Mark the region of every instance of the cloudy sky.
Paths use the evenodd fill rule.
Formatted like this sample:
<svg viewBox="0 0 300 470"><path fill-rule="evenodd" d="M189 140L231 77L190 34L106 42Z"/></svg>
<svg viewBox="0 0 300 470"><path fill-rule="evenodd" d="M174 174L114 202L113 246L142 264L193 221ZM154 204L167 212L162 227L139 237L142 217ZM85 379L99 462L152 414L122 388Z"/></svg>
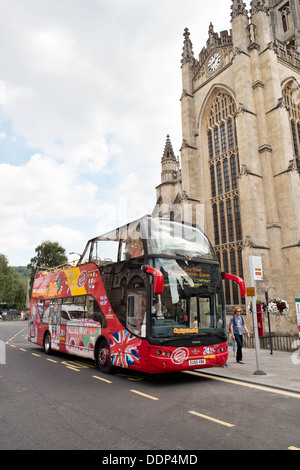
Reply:
<svg viewBox="0 0 300 470"><path fill-rule="evenodd" d="M214 23L215 31L230 29L230 0L0 0L0 253L6 255L11 266L27 265L35 254L35 246L46 240L57 241L69 252L82 252L87 240L152 211L156 200L155 188L160 182L160 162L167 134L170 134L175 153L179 155L181 143L181 116L180 112L181 78L180 65L184 28L189 27L196 57L206 42L210 20Z"/></svg>

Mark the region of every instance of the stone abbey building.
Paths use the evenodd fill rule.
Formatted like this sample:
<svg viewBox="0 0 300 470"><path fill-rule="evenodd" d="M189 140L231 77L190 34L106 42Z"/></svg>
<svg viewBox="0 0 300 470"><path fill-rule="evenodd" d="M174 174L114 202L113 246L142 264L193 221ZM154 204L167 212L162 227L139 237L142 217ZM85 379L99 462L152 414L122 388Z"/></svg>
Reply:
<svg viewBox="0 0 300 470"><path fill-rule="evenodd" d="M264 276L263 281L257 281L257 297L263 300L268 288L270 298L278 297L286 300L290 306L288 316L272 316L272 331L294 334L298 334L295 299L300 297L300 45L300 0L252 0L249 11L242 0L231 0L231 31L215 32L212 22L209 26L207 42L199 54L195 55L189 30L185 29L181 63L182 71L182 146L180 150L180 161L175 155L168 135L162 159L162 182L157 188L157 204L153 213L199 223L214 245L224 271L239 275L250 285L249 255L262 257ZM226 301L229 313L235 305L242 303L238 290L231 282L226 287ZM253 323L248 317L249 326Z"/></svg>

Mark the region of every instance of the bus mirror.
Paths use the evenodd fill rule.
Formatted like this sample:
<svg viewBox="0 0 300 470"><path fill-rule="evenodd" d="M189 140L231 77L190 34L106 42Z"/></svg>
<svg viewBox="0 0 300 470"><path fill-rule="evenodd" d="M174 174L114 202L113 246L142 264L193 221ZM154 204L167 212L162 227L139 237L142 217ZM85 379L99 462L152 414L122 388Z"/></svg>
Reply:
<svg viewBox="0 0 300 470"><path fill-rule="evenodd" d="M164 277L162 273L162 272L155 268L145 265L144 264L141 268L142 271L147 273L153 276L154 278L154 294L159 295L163 293L164 285Z"/></svg>
<svg viewBox="0 0 300 470"><path fill-rule="evenodd" d="M241 296L241 297L245 297L246 295L246 289L245 284L243 279L237 276L230 274L226 273L222 273L222 279L226 280L224 279L232 280L239 285Z"/></svg>

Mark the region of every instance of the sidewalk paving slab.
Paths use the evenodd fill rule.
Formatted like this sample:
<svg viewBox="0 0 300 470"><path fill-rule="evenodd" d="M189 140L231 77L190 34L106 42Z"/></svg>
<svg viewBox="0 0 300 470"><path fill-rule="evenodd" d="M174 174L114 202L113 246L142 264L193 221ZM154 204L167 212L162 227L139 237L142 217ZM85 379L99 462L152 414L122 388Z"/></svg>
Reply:
<svg viewBox="0 0 300 470"><path fill-rule="evenodd" d="M295 352L274 351L271 356L270 350L260 349L259 355L260 359L260 369L267 375L258 375L254 374L257 370L256 350L251 348L243 348L243 358L244 364L237 363L232 351L232 347L229 346L229 357L227 363L228 367L220 368L198 369L199 372L211 375L258 384L263 386L267 386L300 393L300 349L293 351Z"/></svg>

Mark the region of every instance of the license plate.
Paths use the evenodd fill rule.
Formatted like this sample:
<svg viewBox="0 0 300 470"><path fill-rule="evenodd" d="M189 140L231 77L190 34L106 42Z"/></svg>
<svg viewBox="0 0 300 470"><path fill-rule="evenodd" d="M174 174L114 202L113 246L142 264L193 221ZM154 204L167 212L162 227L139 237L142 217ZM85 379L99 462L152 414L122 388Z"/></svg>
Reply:
<svg viewBox="0 0 300 470"><path fill-rule="evenodd" d="M196 359L194 360L189 360L189 365L191 366L198 365L202 365L206 364L206 360L204 359Z"/></svg>

